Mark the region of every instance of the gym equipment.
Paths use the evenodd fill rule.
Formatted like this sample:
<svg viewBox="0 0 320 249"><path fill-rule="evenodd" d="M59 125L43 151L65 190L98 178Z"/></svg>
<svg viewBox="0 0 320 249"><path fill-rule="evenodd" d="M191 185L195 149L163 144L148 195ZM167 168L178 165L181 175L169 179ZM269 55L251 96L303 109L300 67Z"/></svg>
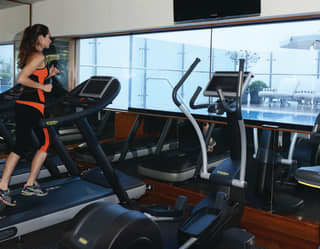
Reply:
<svg viewBox="0 0 320 249"><path fill-rule="evenodd" d="M310 140L306 142L308 143L310 148L311 146L312 155L314 166L304 167L300 167L296 170L295 175L296 180L301 184L311 187L316 188L320 188L320 168L319 164L320 148L320 134L319 130L320 120L320 114L318 114L310 136Z"/></svg>
<svg viewBox="0 0 320 249"><path fill-rule="evenodd" d="M201 154L199 144L195 142L197 138L192 125L186 124L183 123L178 125L180 135L178 140L178 144L177 148L169 151L166 151L158 149L158 152L144 158L141 161L137 162L138 166L138 171L141 175L168 182L182 182L190 179L197 175L196 170L201 161ZM209 153L208 166L209 169L215 168L223 160L230 154L228 153L223 153L218 155L215 153ZM206 144L208 144L212 134L214 126L211 126L205 136ZM164 132L169 130L169 126L163 128ZM163 131L162 136L166 136Z"/></svg>
<svg viewBox="0 0 320 249"><path fill-rule="evenodd" d="M294 178L301 184L311 187L320 188L320 166L318 166L320 159L320 134L319 130L320 118L320 114L318 114L311 132L310 136L302 136L295 132L291 137L291 139L289 148L288 157L284 159L279 153L273 161L277 164L283 164L288 165L288 169L286 174L286 178L290 181L287 183L293 183L292 186L295 183ZM303 201L298 198L291 199L291 202L287 197L286 199L292 204L288 206L293 206L297 209L303 205ZM270 141L265 144L264 152L265 162L266 163L271 160L268 159L270 152ZM265 136L269 136L269 139L264 139L265 141L270 140L272 135L270 131L264 131ZM279 201L284 199L283 197L279 197Z"/></svg>
<svg viewBox="0 0 320 249"><path fill-rule="evenodd" d="M165 140L166 132L167 132L166 128L167 124L163 126L160 137L163 137L163 140L155 136L136 138L136 133L142 122L143 119L145 123L150 119L150 117L143 115L137 115L136 119L132 125L129 133L128 138L122 141L108 142L101 143L101 145L108 157L112 162L121 162L124 160L140 157L146 156L155 153L161 148L161 151L167 151L173 149L177 147L177 142L170 140ZM94 159L88 152L86 145L81 144L74 150L75 156L78 160L90 163L95 163ZM102 122L106 122L112 111L108 111ZM158 118L157 122L161 124L163 121ZM169 118L166 122L167 123L171 122ZM154 119L157 117L151 117Z"/></svg>
<svg viewBox="0 0 320 249"><path fill-rule="evenodd" d="M194 128L194 125L187 120L188 124L184 124L180 125L179 133L183 135L179 135L179 145L177 149L166 152L157 149L158 153L151 155L138 162L138 170L139 174L159 180L170 182L182 182L192 178L198 175L198 169L201 165L201 149L197 140L197 134ZM222 153L218 155L215 153L208 153L209 157L208 164L206 164L206 169L210 169L214 168L222 162L229 155L228 151L227 153ZM206 146L207 147L213 132L214 126L211 124L205 136ZM162 136L165 137L171 124L167 123L163 130Z"/></svg>
<svg viewBox="0 0 320 249"><path fill-rule="evenodd" d="M271 211L277 213L293 213L300 209L303 205L305 201L300 198L296 197L292 194L288 193L288 189L282 190L281 187L286 184L281 182L277 182L277 174L275 173L279 171L280 164L283 162L281 155L273 150L273 145L277 143L275 142L277 139L276 131L271 129L262 129L260 133L260 142L258 150L255 158L258 163L257 167L259 167L258 184L257 192L259 196L263 198L263 208Z"/></svg>
<svg viewBox="0 0 320 249"><path fill-rule="evenodd" d="M190 101L190 107L193 109L200 109L207 108L209 113L224 114L226 111L228 127L231 132L231 136L233 140L230 147L230 157L225 160L214 170L213 175L220 175L219 171L224 168L228 170L234 169L235 171L229 176L234 177L240 169L240 182L233 181L240 186L244 187L243 183L245 182L246 156L247 152L246 151L247 146L245 129L241 112L241 102L238 103L237 97L240 96L240 100L243 91L249 83L253 75L247 72L241 72L239 77L243 77L244 79L243 84L240 85L240 90L236 88L239 86L235 80L238 76L238 72L215 72L211 81L215 81L215 84L208 84L204 93L205 96L212 97L219 97L220 101L210 104L195 104L196 100L202 89L198 87L195 92ZM211 178L206 161L202 161L202 168L198 167L197 171L201 178L206 179ZM201 142L202 150L203 154L205 144ZM221 95L220 89L223 89L225 96ZM183 111L187 114L184 110L185 109L178 107ZM205 160L205 155L202 155L203 160ZM198 130L198 136L200 136L200 130ZM240 160L241 165L238 165Z"/></svg>
<svg viewBox="0 0 320 249"><path fill-rule="evenodd" d="M244 147L241 154L241 160L229 165L229 169L224 165L222 169L218 169L210 175L206 176L212 186L218 187L219 191L212 191L192 210L191 214L182 224L169 217L169 221L160 220L156 223L148 218L152 216L122 207L116 204L96 203L83 209L74 219L71 229L65 233L61 248L76 249L85 248L89 249L114 248L130 249L135 248L213 248L255 248L254 236L243 230L233 227L238 224L242 213L245 182L245 161L246 151ZM245 131L240 109L240 105L243 77L243 69L244 61L240 60L240 74L234 74L226 80L222 80L227 84L220 85L214 74L207 88L215 87L221 101L216 105L220 112L225 111L231 113L242 135ZM203 162L207 163L205 144L201 130L192 116L177 99L177 91L201 60L197 58L182 77L173 92L173 100L183 111L194 126L201 144L203 158ZM224 90L228 91L230 83L236 95L225 97ZM239 171L241 167L240 180L233 178ZM234 162L230 158L229 162ZM164 213L168 216L168 212Z"/></svg>
<svg viewBox="0 0 320 249"><path fill-rule="evenodd" d="M70 177L57 179L42 183L41 186L48 191L48 195L43 197L27 197L20 195L21 189L15 189L11 191L12 198L16 200L17 204L15 208L7 208L1 212L0 229L0 241L11 239L28 233L34 231L60 223L73 218L76 213L83 208L88 205L98 201L120 202L124 204L131 202L130 198L138 198L145 193L146 188L145 183L138 179L124 174L118 171L113 171L109 161L102 150L92 129L87 120L88 116L93 114L110 104L120 91L120 84L118 80L112 77L105 76L103 77L92 77L86 81L80 84L61 100L60 104L67 106L73 106L76 111L59 116L42 120L40 126L48 128L52 140L52 145L69 171ZM81 175L77 166L64 146L57 133L56 128L67 123L75 123L79 129L93 154L96 158L98 167ZM123 183L119 188L117 180ZM121 187L121 191L117 190Z"/></svg>

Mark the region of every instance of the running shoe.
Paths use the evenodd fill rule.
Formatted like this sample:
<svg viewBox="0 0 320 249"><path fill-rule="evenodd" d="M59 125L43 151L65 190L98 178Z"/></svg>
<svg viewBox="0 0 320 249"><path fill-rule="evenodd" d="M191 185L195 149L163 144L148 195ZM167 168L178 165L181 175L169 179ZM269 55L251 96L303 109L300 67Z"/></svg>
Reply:
<svg viewBox="0 0 320 249"><path fill-rule="evenodd" d="M32 195L43 197L41 196L45 196L49 193L48 192L40 187L40 185L35 183L34 185L30 186L29 186L25 184L21 192L22 195L27 196L34 196Z"/></svg>
<svg viewBox="0 0 320 249"><path fill-rule="evenodd" d="M5 205L13 207L16 206L16 202L12 200L11 195L10 197L10 192L9 188L8 190L1 190L0 188L0 201L4 203Z"/></svg>

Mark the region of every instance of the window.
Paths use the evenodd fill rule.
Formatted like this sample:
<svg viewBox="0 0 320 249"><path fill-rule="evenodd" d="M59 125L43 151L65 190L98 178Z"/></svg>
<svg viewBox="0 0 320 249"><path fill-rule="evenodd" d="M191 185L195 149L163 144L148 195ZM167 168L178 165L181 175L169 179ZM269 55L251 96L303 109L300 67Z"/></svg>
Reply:
<svg viewBox="0 0 320 249"><path fill-rule="evenodd" d="M210 55L210 30L197 30L195 31L181 31L142 35L133 35L133 54L132 59L133 63L132 86L130 107L142 108L156 110L163 110L164 108L169 111L180 111L174 104L171 97L173 88L178 82L184 73L192 63L196 57L200 58L201 62L187 80L186 84L179 93L181 97L187 104L198 84L205 85L209 79ZM197 38L201 36L201 41Z"/></svg>
<svg viewBox="0 0 320 249"><path fill-rule="evenodd" d="M14 46L13 44L9 44L3 45L0 44L0 93L5 91L12 87L14 82Z"/></svg>
<svg viewBox="0 0 320 249"><path fill-rule="evenodd" d="M320 23L320 20L303 21L232 27L218 28L213 30L213 36L212 43L214 54L220 54L213 57L214 70L230 70L230 61L234 62L241 56L246 59L246 70L253 72L255 76L250 85L248 91L244 96L243 115L245 119L297 125L313 125L316 116L320 109L320 80L319 76L320 62L320 35L318 27Z"/></svg>
<svg viewBox="0 0 320 249"><path fill-rule="evenodd" d="M297 21L261 24L255 24L179 31L157 32L145 34L133 34L109 37L89 39L80 39L80 55L79 76L81 82L93 75L111 75L118 78L121 83L121 91L111 107L125 109L130 107L169 111L178 111L171 98L172 88L176 84L195 58L199 57L201 61L192 73L179 93L187 105L197 86L205 86L214 71L231 71L238 70L238 60L243 57L246 61L245 70L253 72L255 76L244 95L242 101L243 116L247 121L294 125L312 126L316 116L320 109L320 35L319 30L320 20ZM201 96L197 102L209 102L206 97ZM197 110L192 113L206 113L206 110Z"/></svg>
<svg viewBox="0 0 320 249"><path fill-rule="evenodd" d="M69 57L69 40L67 39L60 38L54 40L49 49L44 52L46 57L46 61L47 65L50 65L51 63L55 63L56 67L59 69L60 73L55 76L56 79L60 84L63 88L68 89L68 84L69 80L68 79L69 71L68 67Z"/></svg>
<svg viewBox="0 0 320 249"><path fill-rule="evenodd" d="M120 36L118 37L99 38L91 39L84 39L80 40L80 76L79 74L80 83L95 75L102 76L108 75L117 78L121 84L121 90L118 96L110 107L122 109L127 109L128 105L129 88L130 80L129 71L130 55L130 36Z"/></svg>
<svg viewBox="0 0 320 249"><path fill-rule="evenodd" d="M192 31L174 32L145 35L134 35L89 39L80 39L80 64L79 77L81 82L94 75L111 75L119 79L121 83L121 92L114 102L110 107L122 109L127 109L129 106L149 109L162 110L164 105L171 110L178 111L171 99L171 95L172 89L178 81L186 69L192 62L196 56L202 57L204 62L196 74L200 77L204 77L207 84L209 77L209 57L208 52L210 48L210 30ZM207 38L200 43L186 43L182 41L187 39L196 41L195 37L200 31ZM182 90L181 95L189 98L191 92L190 90Z"/></svg>

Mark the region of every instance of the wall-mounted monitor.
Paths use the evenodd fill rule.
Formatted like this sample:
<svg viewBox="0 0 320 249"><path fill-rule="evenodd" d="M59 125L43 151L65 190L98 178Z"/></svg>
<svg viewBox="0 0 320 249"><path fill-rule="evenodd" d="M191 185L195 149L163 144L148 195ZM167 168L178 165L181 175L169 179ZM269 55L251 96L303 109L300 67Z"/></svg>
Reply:
<svg viewBox="0 0 320 249"><path fill-rule="evenodd" d="M261 0L197 0L174 0L174 21L177 22L203 21L209 21L215 19L233 18L240 17L244 17L260 15L261 11Z"/></svg>

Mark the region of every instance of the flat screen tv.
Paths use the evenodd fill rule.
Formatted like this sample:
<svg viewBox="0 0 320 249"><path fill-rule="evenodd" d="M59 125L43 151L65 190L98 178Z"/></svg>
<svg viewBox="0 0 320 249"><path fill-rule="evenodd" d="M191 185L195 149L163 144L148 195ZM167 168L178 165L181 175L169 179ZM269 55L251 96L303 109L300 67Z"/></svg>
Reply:
<svg viewBox="0 0 320 249"><path fill-rule="evenodd" d="M215 19L220 19L242 17L255 16L260 14L261 10L261 0L174 0L174 21L177 22L202 21L209 21Z"/></svg>

